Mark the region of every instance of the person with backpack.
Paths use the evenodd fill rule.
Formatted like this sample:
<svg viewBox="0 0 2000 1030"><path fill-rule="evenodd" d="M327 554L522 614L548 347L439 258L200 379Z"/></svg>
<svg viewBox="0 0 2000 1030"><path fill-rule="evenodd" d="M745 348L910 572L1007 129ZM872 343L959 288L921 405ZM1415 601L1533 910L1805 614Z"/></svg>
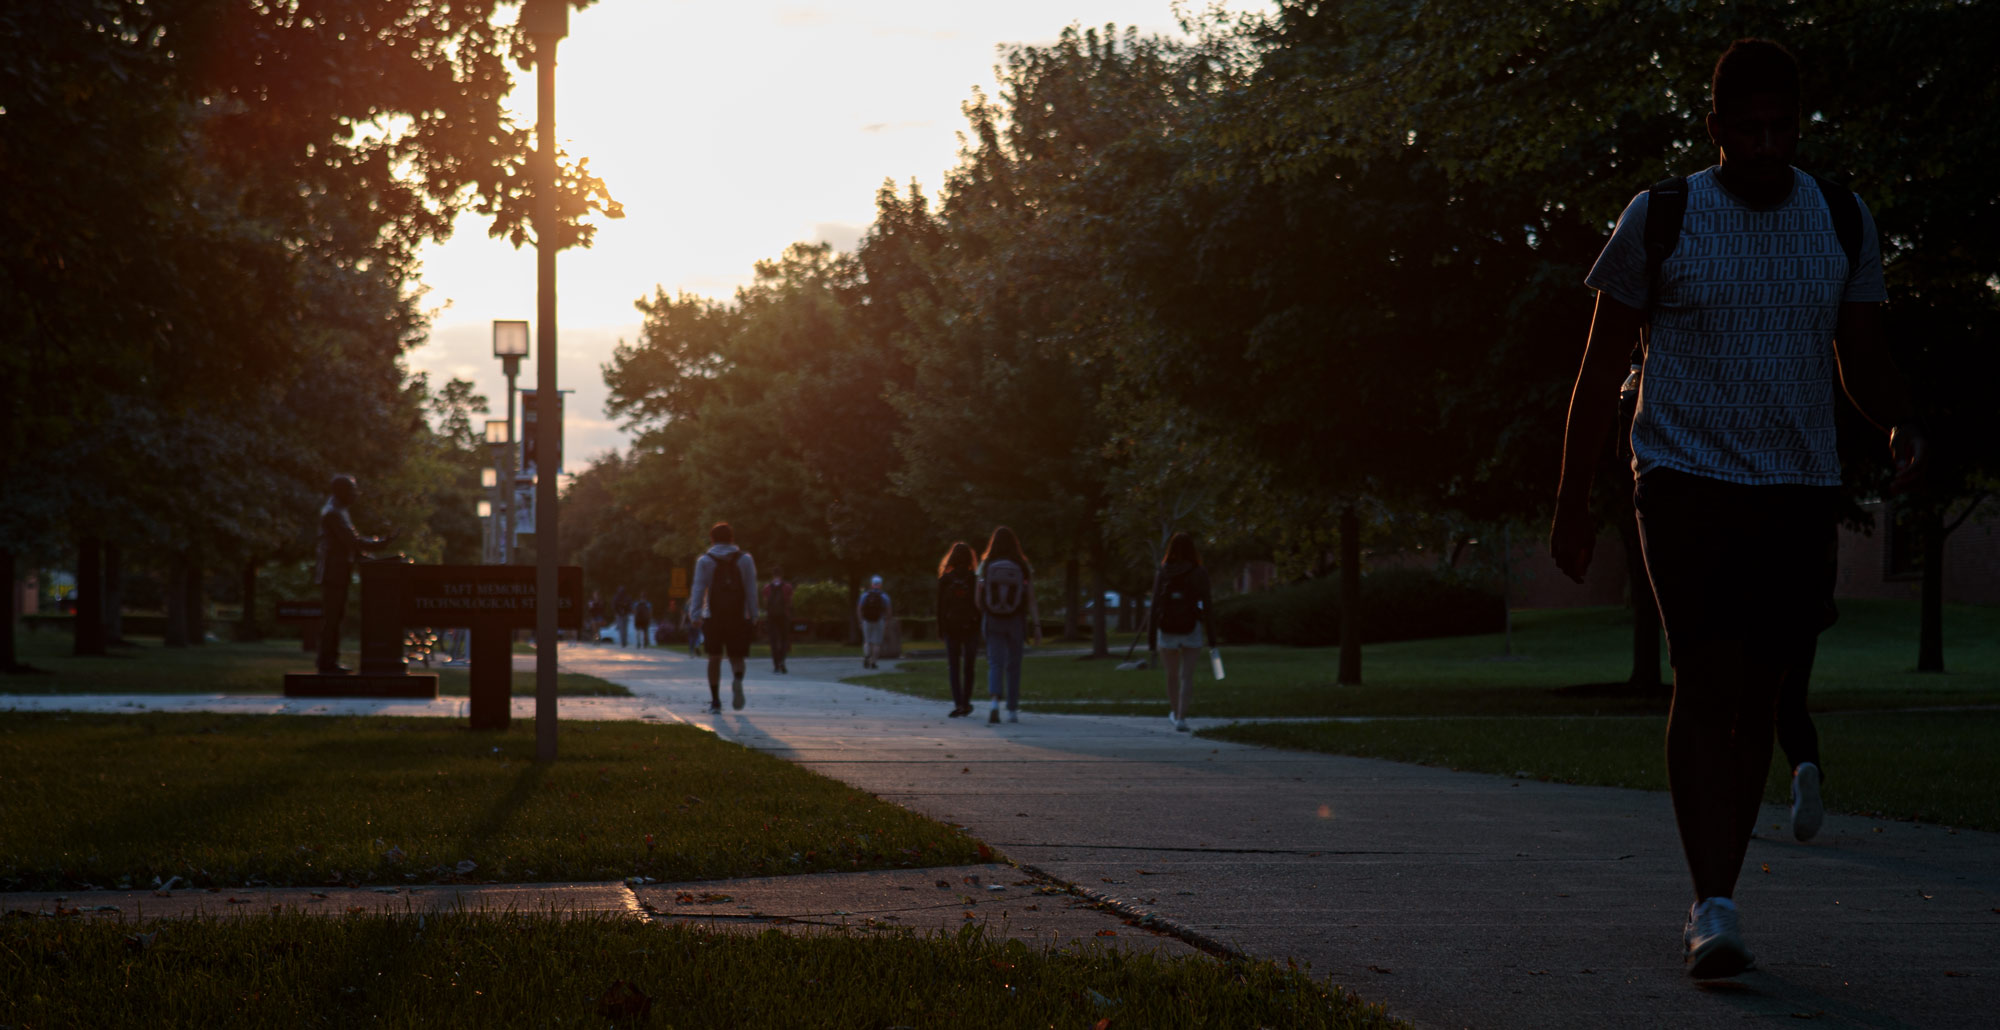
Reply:
<svg viewBox="0 0 2000 1030"><path fill-rule="evenodd" d="M785 579L781 566L773 565L773 578L763 588L760 595L769 634L774 673L787 674L786 662L790 645L791 601L795 585Z"/></svg>
<svg viewBox="0 0 2000 1030"><path fill-rule="evenodd" d="M939 566L936 609L939 633L945 644L949 681L953 702L949 717L965 717L974 710L970 699L979 640L980 611L977 600L978 583L975 554L967 543L959 541L953 544Z"/></svg>
<svg viewBox="0 0 2000 1030"><path fill-rule="evenodd" d="M1023 654L1029 635L1040 645L1040 621L1032 587L1032 568L1014 531L1003 525L994 529L982 560L977 602L983 617L983 629L988 651L988 680L992 703L988 724L1000 723L1002 700L1006 702L1006 722L1017 723Z"/></svg>
<svg viewBox="0 0 2000 1030"><path fill-rule="evenodd" d="M871 578L869 588L862 593L857 604L856 613L862 629L864 649L864 668L879 668L878 659L882 649L887 621L894 615L890 597L884 588L884 579L877 574Z"/></svg>
<svg viewBox="0 0 2000 1030"><path fill-rule="evenodd" d="M1835 381L1886 436L1897 471L1892 491L1912 486L1923 466L1925 447L1906 388L1883 344L1879 307L1886 298L1876 227L1858 197L1792 166L1801 131L1799 67L1789 51L1768 39L1735 42L1715 65L1707 130L1720 152L1719 165L1641 193L1630 203L1585 282L1597 292L1596 307L1569 411L1551 549L1561 571L1582 583L1596 537L1588 503L1593 471L1616 416L1616 387L1629 372L1628 349L1644 327L1644 348L1629 440L1642 553L1667 636L1675 683L1665 743L1668 784L1695 898L1683 927L1682 954L1690 977L1732 977L1751 967L1734 896L1769 769L1777 701L1825 621L1831 582L1825 571L1842 477L1835 441Z"/></svg>
<svg viewBox="0 0 2000 1030"><path fill-rule="evenodd" d="M734 544L732 526L720 521L711 528L712 547L697 560L688 607L695 630L703 637L706 647L711 698L710 714L720 714L720 664L726 655L732 669L732 708L739 710L746 706L743 683L747 658L758 613L756 592L750 586L758 581L753 557Z"/></svg>
<svg viewBox="0 0 2000 1030"><path fill-rule="evenodd" d="M1171 537L1154 586L1149 618L1150 648L1160 654L1166 677L1170 722L1176 731L1188 732L1187 714L1201 647L1214 648L1211 583L1190 535L1179 531Z"/></svg>
<svg viewBox="0 0 2000 1030"><path fill-rule="evenodd" d="M632 601L624 586L620 585L615 592L612 604L612 612L615 622L618 645L622 648L628 647L632 620Z"/></svg>
<svg viewBox="0 0 2000 1030"><path fill-rule="evenodd" d="M636 646L641 649L650 648L650 633L653 620L653 609L644 591L641 591L633 606L633 619Z"/></svg>

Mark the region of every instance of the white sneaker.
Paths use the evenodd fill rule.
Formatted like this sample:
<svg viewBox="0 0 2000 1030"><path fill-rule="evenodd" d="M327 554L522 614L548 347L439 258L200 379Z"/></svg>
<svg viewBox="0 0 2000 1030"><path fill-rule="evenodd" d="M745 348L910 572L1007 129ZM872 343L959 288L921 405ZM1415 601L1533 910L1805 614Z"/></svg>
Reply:
<svg viewBox="0 0 2000 1030"><path fill-rule="evenodd" d="M1180 725L1180 720L1174 713L1170 712L1166 716L1171 727L1178 730Z"/></svg>
<svg viewBox="0 0 2000 1030"><path fill-rule="evenodd" d="M1177 720L1175 724L1176 731L1181 732L1190 732L1190 727L1187 719L1183 717Z"/></svg>
<svg viewBox="0 0 2000 1030"><path fill-rule="evenodd" d="M1019 723L1018 710L1009 709L1006 716L1006 722L1011 723Z"/></svg>
<svg viewBox="0 0 2000 1030"><path fill-rule="evenodd" d="M1795 839L1802 842L1812 839L1821 828L1824 812L1820 794L1821 776L1816 765L1808 762L1800 764L1794 773L1792 781L1792 831Z"/></svg>
<svg viewBox="0 0 2000 1030"><path fill-rule="evenodd" d="M1718 897L1701 901L1692 906L1684 930L1684 959L1689 977L1696 979L1713 979L1733 977L1751 968L1754 962L1741 937L1737 908L1731 899Z"/></svg>

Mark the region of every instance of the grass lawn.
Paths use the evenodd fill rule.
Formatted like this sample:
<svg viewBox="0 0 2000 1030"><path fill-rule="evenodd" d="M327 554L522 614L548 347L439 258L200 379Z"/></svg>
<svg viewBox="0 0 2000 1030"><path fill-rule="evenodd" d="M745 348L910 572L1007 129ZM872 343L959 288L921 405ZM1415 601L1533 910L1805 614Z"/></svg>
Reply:
<svg viewBox="0 0 2000 1030"><path fill-rule="evenodd" d="M1209 717L1297 717L1371 715L1571 715L1664 713L1666 700L1558 688L1623 681L1630 669L1630 615L1621 608L1522 611L1515 614L1514 656L1503 658L1503 637L1486 635L1368 645L1364 649L1362 686L1337 686L1337 649L1266 646L1224 649L1228 680L1216 684L1204 668L1197 681L1192 714ZM1822 637L1811 705L1819 711L2000 703L2000 606L1945 607L1946 675L1915 673L1917 606L1913 601L1842 601L1842 620ZM1023 705L1034 710L1151 715L1165 710L1162 672L1116 672L1122 649L1111 661L1031 656L1024 665ZM949 702L943 662L916 661L897 670L850 677L855 682ZM976 696L984 696L984 663L978 671Z"/></svg>
<svg viewBox="0 0 2000 1030"><path fill-rule="evenodd" d="M1666 790L1663 716L1573 718L1569 717L1390 719L1363 722L1243 723L1202 731L1201 736L1261 745L1372 757L1558 782ZM1824 797L1829 810L2000 832L2000 747L2000 710L1935 712L1860 712L1825 714L1814 717L1828 774ZM1789 769L1775 751L1766 800L1789 804Z"/></svg>
<svg viewBox="0 0 2000 1030"><path fill-rule="evenodd" d="M953 829L837 782L686 726L571 721L561 724L561 761L535 764L533 722L521 719L509 731L473 733L448 720L153 713L136 715L0 712L0 889L70 889L82 884L143 887L177 874L197 885L435 882L439 880L548 881L611 879L640 875L679 880L985 861L985 846Z"/></svg>
<svg viewBox="0 0 2000 1030"><path fill-rule="evenodd" d="M166 648L153 641L142 641L138 648L114 648L110 656L81 658L70 655L71 639L52 633L25 633L17 637L18 659L53 674L0 677L0 693L37 694L96 693L267 695L281 694L284 674L311 671L315 662L310 654L300 651L296 640L270 640L253 643L209 643L200 647ZM628 696L630 690L595 677L564 673L558 677L558 692L567 696ZM411 666L413 672L438 672L440 693L462 697L469 693L466 669L449 665ZM516 671L512 691L521 697L534 695L533 673ZM343 658L348 668L358 667L358 658L352 653Z"/></svg>
<svg viewBox="0 0 2000 1030"><path fill-rule="evenodd" d="M605 917L564 920L493 914L331 918L299 915L134 925L100 921L14 920L0 927L0 1022L10 1026L200 1026L207 1028L364 1024L396 1027L611 1026L771 1028L818 1027L1288 1027L1354 1030L1403 1026L1337 988L1267 962L1220 962L1202 957L1162 958L1092 947L1050 951L970 933L921 937L739 935Z"/></svg>

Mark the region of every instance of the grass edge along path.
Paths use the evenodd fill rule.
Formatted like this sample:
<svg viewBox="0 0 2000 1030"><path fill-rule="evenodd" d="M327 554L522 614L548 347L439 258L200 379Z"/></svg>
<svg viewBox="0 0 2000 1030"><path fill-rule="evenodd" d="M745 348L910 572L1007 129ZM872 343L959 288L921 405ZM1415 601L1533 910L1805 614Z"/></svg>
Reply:
<svg viewBox="0 0 2000 1030"><path fill-rule="evenodd" d="M218 694L230 696L276 696L282 694L284 674L313 671L313 655L299 651L296 641L269 640L252 643L209 643L201 647L165 648L155 640L112 649L107 656L77 657L69 653L67 639L44 633L17 637L20 660L49 672L45 675L13 675L0 678L0 699L6 694ZM558 675L559 696L631 696L629 689L594 676L567 672ZM444 663L428 666L412 663L410 672L437 674L441 696L468 696L469 668L462 663ZM534 673L516 670L512 684L513 696L534 696ZM349 667L359 667L352 652L343 659Z"/></svg>
<svg viewBox="0 0 2000 1030"><path fill-rule="evenodd" d="M191 886L378 884L619 880L640 875L664 882L903 867L960 865L994 860L991 848L952 827L790 763L720 739L698 727L637 722L562 722L562 759L549 765L534 763L533 725L523 720L504 732L469 732L448 719L229 715L206 713L90 714L0 712L0 886L10 890L138 889L178 875Z"/></svg>
<svg viewBox="0 0 2000 1030"><path fill-rule="evenodd" d="M1197 736L1254 745L1365 757L1552 782L1663 791L1667 788L1664 765L1665 717L1459 717L1275 723L1237 723L1199 731ZM1830 812L2000 832L2000 795L1991 785L2000 781L2000 711L1992 710L1824 713L1815 716L1827 778L1823 797ZM1775 748L1766 801L1789 806L1790 771Z"/></svg>
<svg viewBox="0 0 2000 1030"><path fill-rule="evenodd" d="M729 1026L739 1028L930 1026L1105 1027L1279 1026L1341 1030L1391 1030L1405 1025L1329 982L1267 961L1219 961L1203 956L1165 957L1089 945L1044 950L970 930L951 935L736 934L610 917L556 919L518 914L457 914L328 918L298 914L146 924L60 920L11 920L0 926L0 1023L15 1026L199 1025L213 1029L325 1023L444 1028L501 1025Z"/></svg>

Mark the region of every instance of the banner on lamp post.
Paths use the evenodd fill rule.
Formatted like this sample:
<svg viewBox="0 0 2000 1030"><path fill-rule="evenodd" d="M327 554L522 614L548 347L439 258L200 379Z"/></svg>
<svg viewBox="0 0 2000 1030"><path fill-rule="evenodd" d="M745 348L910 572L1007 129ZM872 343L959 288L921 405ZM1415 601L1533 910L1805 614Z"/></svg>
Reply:
<svg viewBox="0 0 2000 1030"><path fill-rule="evenodd" d="M559 476L562 472L562 447L563 401L559 390L554 406L549 425L545 433L540 415L539 390L522 389L521 394L523 477L533 479L538 472L545 436L552 455L551 469Z"/></svg>

